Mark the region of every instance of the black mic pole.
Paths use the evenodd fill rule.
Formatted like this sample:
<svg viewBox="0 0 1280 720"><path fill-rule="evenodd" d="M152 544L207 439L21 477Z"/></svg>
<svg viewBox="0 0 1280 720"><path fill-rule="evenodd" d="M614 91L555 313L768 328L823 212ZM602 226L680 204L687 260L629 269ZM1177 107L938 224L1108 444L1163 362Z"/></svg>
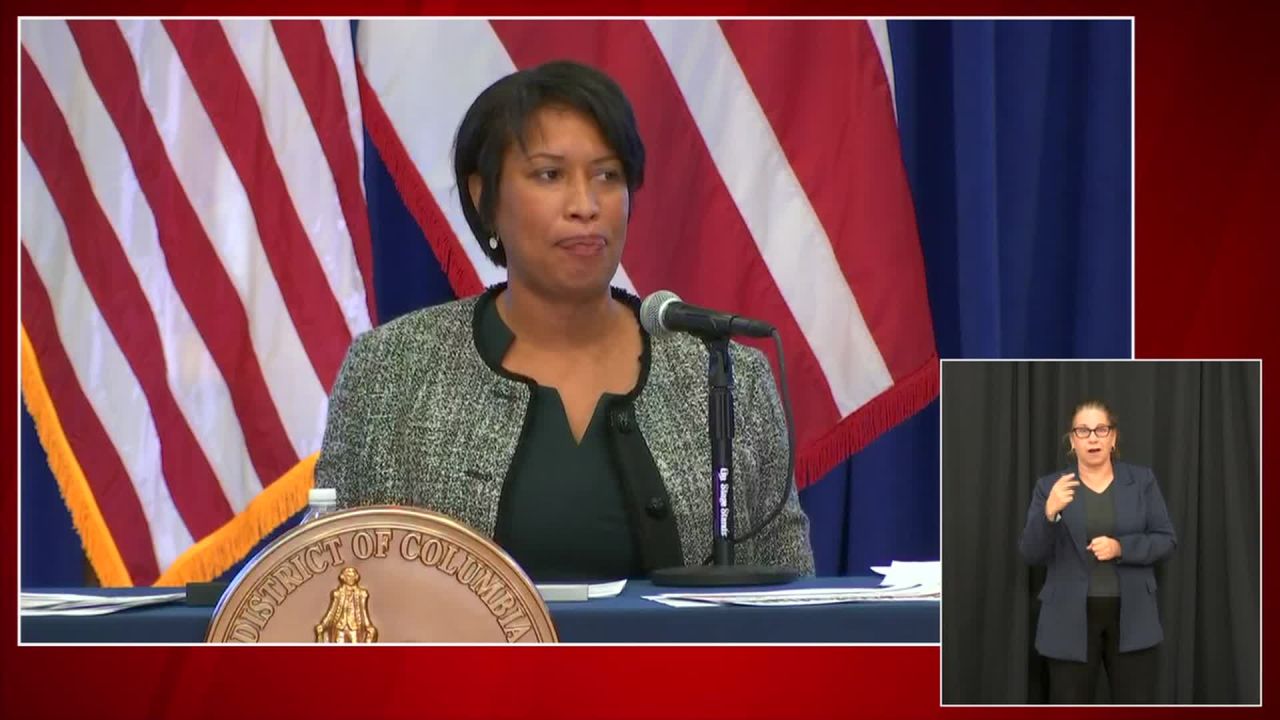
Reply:
<svg viewBox="0 0 1280 720"><path fill-rule="evenodd" d="M732 389L733 381L729 337L725 334L700 334L708 349L708 427L711 448L712 494L712 566L690 566L656 569L649 576L654 585L688 587L713 586L746 586L789 583L798 576L792 568L768 566L745 566L735 564L733 546L734 528L732 450L735 427Z"/></svg>
<svg viewBox="0 0 1280 720"><path fill-rule="evenodd" d="M732 362L729 352L729 342L727 336L705 340L709 355L708 380L709 385L708 404L708 420L712 462L713 554L713 564L719 566L729 566L734 564L732 539L734 535L732 447L735 429L732 389Z"/></svg>

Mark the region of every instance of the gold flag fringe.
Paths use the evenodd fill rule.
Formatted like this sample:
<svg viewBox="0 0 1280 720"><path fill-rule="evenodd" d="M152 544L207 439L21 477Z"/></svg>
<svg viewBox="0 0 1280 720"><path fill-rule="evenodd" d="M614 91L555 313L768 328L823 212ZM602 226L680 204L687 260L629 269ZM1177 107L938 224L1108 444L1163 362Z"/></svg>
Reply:
<svg viewBox="0 0 1280 720"><path fill-rule="evenodd" d="M23 394L52 471L92 567L104 587L132 586L133 581L102 514L78 460L71 449L43 379L34 348L24 328L21 328L21 381ZM242 559L261 539L306 505L308 492L314 482L314 468L319 453L313 453L303 459L254 498L245 509L221 527L189 548L162 572L154 585L173 586L213 579Z"/></svg>
<svg viewBox="0 0 1280 720"><path fill-rule="evenodd" d="M33 420L61 495L66 503L90 563L103 586L110 587L131 586L132 580L79 463L71 449L45 384L33 346L24 328L20 326L21 342L21 382L24 399Z"/></svg>
<svg viewBox="0 0 1280 720"><path fill-rule="evenodd" d="M314 469L319 453L314 453L299 461L296 465L256 496L245 509L224 525L189 548L162 572L155 586L174 586L192 582L208 581L218 576L243 558L265 536L286 520L306 506L308 493L314 482Z"/></svg>

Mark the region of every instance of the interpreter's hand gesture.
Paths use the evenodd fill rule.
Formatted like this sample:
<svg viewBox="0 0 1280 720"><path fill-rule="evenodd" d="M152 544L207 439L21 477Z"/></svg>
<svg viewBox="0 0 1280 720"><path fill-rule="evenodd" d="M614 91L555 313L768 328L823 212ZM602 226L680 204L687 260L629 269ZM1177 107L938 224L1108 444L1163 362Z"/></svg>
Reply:
<svg viewBox="0 0 1280 720"><path fill-rule="evenodd" d="M1103 562L1109 561L1118 557L1121 555L1121 547L1118 541L1113 538L1105 536L1100 536L1093 539L1086 548L1095 554L1098 561Z"/></svg>
<svg viewBox="0 0 1280 720"><path fill-rule="evenodd" d="M1076 477L1075 473L1068 473L1059 478L1049 492L1045 505L1045 516L1052 521L1074 498L1075 488L1080 484Z"/></svg>

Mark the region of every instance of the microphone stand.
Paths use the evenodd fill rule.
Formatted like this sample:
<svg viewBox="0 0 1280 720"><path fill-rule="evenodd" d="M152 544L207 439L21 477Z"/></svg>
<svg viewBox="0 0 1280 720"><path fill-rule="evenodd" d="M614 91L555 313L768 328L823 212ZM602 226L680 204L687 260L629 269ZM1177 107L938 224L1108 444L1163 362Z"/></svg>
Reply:
<svg viewBox="0 0 1280 720"><path fill-rule="evenodd" d="M793 569L783 567L738 565L734 564L734 529L732 447L735 432L732 366L728 335L703 334L702 338L709 352L708 379L708 423L711 448L712 490L712 565L665 568L652 571L650 578L655 585L687 587L698 586L746 586L789 583L799 575Z"/></svg>

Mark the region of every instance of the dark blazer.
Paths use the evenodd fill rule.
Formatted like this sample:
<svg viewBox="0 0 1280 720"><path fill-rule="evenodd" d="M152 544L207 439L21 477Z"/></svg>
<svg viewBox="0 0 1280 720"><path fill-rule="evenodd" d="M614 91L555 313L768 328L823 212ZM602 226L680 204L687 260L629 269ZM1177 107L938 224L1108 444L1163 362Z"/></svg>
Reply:
<svg viewBox="0 0 1280 720"><path fill-rule="evenodd" d="M1036 650L1045 657L1086 662L1086 606L1089 577L1085 508L1079 499L1067 505L1057 523L1045 518L1046 497L1063 472L1056 472L1039 479L1033 493L1019 545L1021 553L1031 565L1048 565L1048 574L1039 598L1042 602L1035 640ZM1119 651L1126 652L1154 646L1163 639L1156 600L1156 583L1153 564L1168 555L1176 545L1176 536L1152 469L1116 462L1111 493L1115 508L1116 538L1121 546L1121 556L1115 561L1120 587L1120 626Z"/></svg>

